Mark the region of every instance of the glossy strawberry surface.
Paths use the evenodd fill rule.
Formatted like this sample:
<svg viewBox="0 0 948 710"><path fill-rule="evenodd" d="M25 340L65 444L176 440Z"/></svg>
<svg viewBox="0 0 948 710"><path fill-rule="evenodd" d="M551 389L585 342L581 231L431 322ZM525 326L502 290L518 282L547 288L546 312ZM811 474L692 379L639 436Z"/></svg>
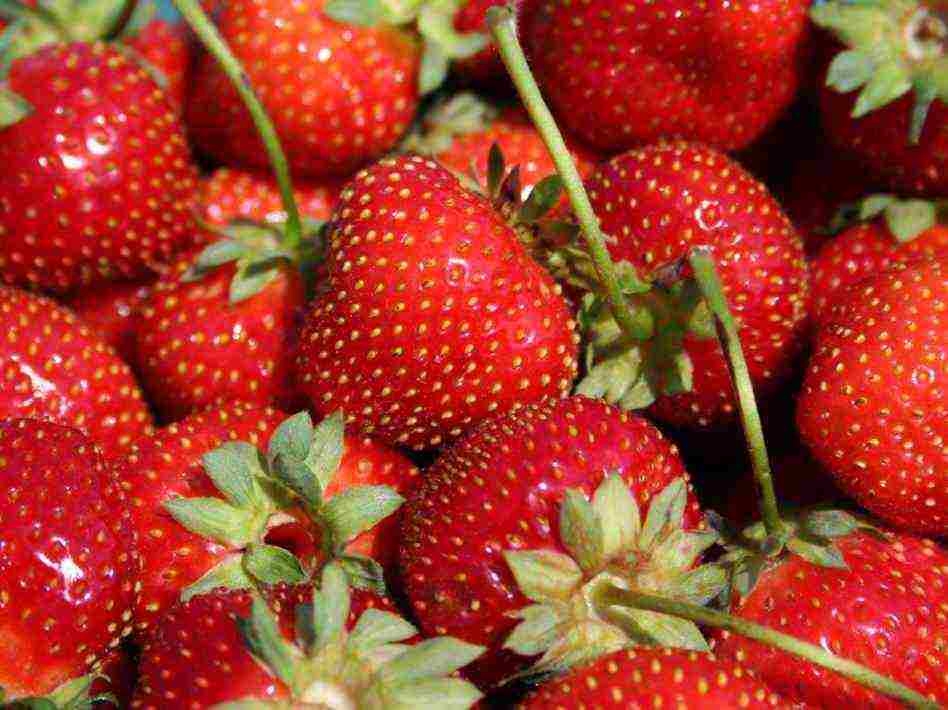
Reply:
<svg viewBox="0 0 948 710"><path fill-rule="evenodd" d="M135 331L141 305L147 301L154 279L141 281L108 283L83 289L78 293L66 299L65 303L109 345L114 348L126 363L133 364L136 358Z"/></svg>
<svg viewBox="0 0 948 710"><path fill-rule="evenodd" d="M147 65L146 69L156 70L166 92L176 108L180 109L184 107L191 77L193 42L188 26L182 22L170 22L160 18L156 18L139 28L130 36L123 39L124 44L132 48Z"/></svg>

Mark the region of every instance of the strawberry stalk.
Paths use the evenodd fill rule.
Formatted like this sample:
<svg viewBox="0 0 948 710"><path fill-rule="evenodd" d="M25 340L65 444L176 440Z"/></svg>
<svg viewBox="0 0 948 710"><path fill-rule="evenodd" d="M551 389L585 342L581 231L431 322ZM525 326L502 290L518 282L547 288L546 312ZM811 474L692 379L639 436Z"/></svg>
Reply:
<svg viewBox="0 0 948 710"><path fill-rule="evenodd" d="M606 240L569 151L553 117L544 100L518 40L513 12L506 6L495 6L487 11L487 24L502 60L534 124L541 136L555 164L574 212L580 223L589 255L593 262L598 276L606 292L611 312L628 341L646 340L650 335L636 319L623 293L615 266L610 257L606 244Z"/></svg>
<svg viewBox="0 0 948 710"><path fill-rule="evenodd" d="M760 417L748 368L738 333L738 327L723 292L723 286L712 258L705 249L691 250L688 260L695 280L707 305L713 314L719 341L728 363L755 478L758 487L760 511L766 531L777 552L782 548L784 527L779 513L770 464Z"/></svg>
<svg viewBox="0 0 948 710"><path fill-rule="evenodd" d="M908 707L929 710L936 710L941 706L909 688L858 663L835 655L817 646L758 624L721 612L696 605L611 586L603 590L599 597L599 608L607 610L610 605L646 610L689 620L706 626L724 629L779 649L836 672L857 683L904 703Z"/></svg>
<svg viewBox="0 0 948 710"><path fill-rule="evenodd" d="M286 220L282 244L288 251L293 252L301 245L303 231L301 219L294 195L288 162L275 128L241 64L231 51L213 23L202 9L198 0L173 0L174 4L200 39L207 50L217 61L234 86L248 110L257 129L268 155L281 195L286 215Z"/></svg>
<svg viewBox="0 0 948 710"><path fill-rule="evenodd" d="M36 22L52 29L62 36L63 40L68 42L73 39L67 27L63 25L56 16L40 4L35 7L26 5L18 0L0 0L0 16L12 20L20 20Z"/></svg>

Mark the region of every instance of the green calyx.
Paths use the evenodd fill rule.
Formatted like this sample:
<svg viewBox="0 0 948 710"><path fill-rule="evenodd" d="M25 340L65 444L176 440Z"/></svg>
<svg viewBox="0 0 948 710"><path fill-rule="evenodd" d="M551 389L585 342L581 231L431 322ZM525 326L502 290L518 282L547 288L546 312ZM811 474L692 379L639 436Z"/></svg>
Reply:
<svg viewBox="0 0 948 710"><path fill-rule="evenodd" d="M702 605L718 596L726 584L725 570L717 565L694 566L704 552L719 539L713 531L687 531L682 528L687 500L687 486L683 478L674 481L652 499L644 520L633 493L618 474L607 475L590 501L578 490L568 490L560 508L560 536L568 553L551 550L507 551L504 556L522 592L534 603L512 614L521 621L506 638L505 647L521 655L541 657L525 675L531 676L560 671L630 645L663 646L707 650L707 645L696 624L657 613L600 603L601 590L609 588L633 589Z"/></svg>
<svg viewBox="0 0 948 710"><path fill-rule="evenodd" d="M437 155L449 149L456 137L486 130L500 114L499 107L470 92L461 92L437 104L426 113L415 132L406 137L400 148L404 152L410 152L433 156Z"/></svg>
<svg viewBox="0 0 948 710"><path fill-rule="evenodd" d="M432 638L412 645L404 643L418 634L413 626L396 614L369 608L359 617L351 631L346 630L350 613L351 596L344 571L332 562L323 570L320 587L314 590L312 602L296 608L296 643L290 642L281 633L277 621L261 598L254 599L250 617L236 620L249 651L272 673L290 689L292 700L283 701L243 700L216 705L214 710L242 710L311 707L329 710L388 710L432 707L461 710L471 707L482 695L472 684L452 675L483 653L484 649L449 637Z"/></svg>
<svg viewBox="0 0 948 710"><path fill-rule="evenodd" d="M454 27L454 17L464 4L462 0L329 0L324 8L324 12L336 21L363 26L414 24L423 41L422 57L418 80L420 94L427 94L439 87L446 79L451 61L465 59L483 50L490 41L486 35L479 33L458 33Z"/></svg>
<svg viewBox="0 0 948 710"><path fill-rule="evenodd" d="M231 549L233 553L181 592L182 601L217 587L252 588L260 584L302 583L318 564L334 558L357 586L384 593L383 571L376 561L344 552L351 541L396 511L404 499L388 486L355 486L325 500L324 494L338 470L344 451L344 419L338 411L315 427L308 413L302 412L284 421L274 432L266 455L247 442L228 442L203 457L203 467L222 497L176 498L165 502L165 509L186 529ZM320 536L320 559L304 562L285 549L264 542L270 528L300 519L309 521Z"/></svg>
<svg viewBox="0 0 948 710"><path fill-rule="evenodd" d="M875 194L868 196L857 202L842 206L834 216L827 230L830 234L835 234L857 223L871 221L877 218L883 219L891 234L899 243L907 243L938 224L948 223L948 200L901 199L892 194Z"/></svg>
<svg viewBox="0 0 948 710"><path fill-rule="evenodd" d="M96 703L109 703L117 707L118 701L115 696L109 693L91 696L90 692L93 684L98 680L103 679L108 680L105 675L93 673L67 681L46 696L11 699L7 699L4 690L0 687L0 706L5 710L91 710Z"/></svg>
<svg viewBox="0 0 948 710"><path fill-rule="evenodd" d="M909 139L912 144L919 141L931 103L935 100L948 101L948 12L943 4L926 0L831 0L816 4L811 8L810 17L819 26L832 32L847 48L834 59L828 70L827 85L842 93L860 90L852 115L859 118L914 90L915 96Z"/></svg>

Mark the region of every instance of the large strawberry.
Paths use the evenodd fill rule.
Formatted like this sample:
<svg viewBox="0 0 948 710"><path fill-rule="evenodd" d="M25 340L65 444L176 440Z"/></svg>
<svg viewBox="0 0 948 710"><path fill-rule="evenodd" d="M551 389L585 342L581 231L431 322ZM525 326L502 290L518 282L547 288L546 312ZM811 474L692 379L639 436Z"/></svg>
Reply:
<svg viewBox="0 0 948 710"><path fill-rule="evenodd" d="M286 3L282 0L236 0L227 3L217 17L218 29L247 70L248 79L271 115L295 173L311 177L344 176L393 148L412 122L418 98L416 85L420 51L411 36L391 26L368 27L332 20L324 13L325 0ZM221 161L257 168L269 167L265 152L249 115L229 81L209 54L199 58L187 112L187 122L197 145Z"/></svg>
<svg viewBox="0 0 948 710"><path fill-rule="evenodd" d="M948 73L948 23L940 0L873 0L861 3L833 0L815 5L810 14L816 24L832 32L842 47L827 69L826 84L821 93L821 112L824 131L832 142L861 161L867 170L899 192L938 196L948 194L948 90L943 79Z"/></svg>
<svg viewBox="0 0 948 710"><path fill-rule="evenodd" d="M518 707L522 710L579 710L583 708L614 709L649 708L704 708L718 710L768 710L778 708L794 708L798 706L782 698L745 667L707 653L666 649L632 649L615 652L562 677L547 682L529 695Z"/></svg>
<svg viewBox="0 0 948 710"><path fill-rule="evenodd" d="M635 642L703 648L704 640L695 626L643 612L607 619L591 601L595 589L612 582L703 602L714 596L722 579L718 569L692 568L702 552L714 542L714 535L698 530L702 514L689 490L688 476L674 447L647 421L596 400L576 397L530 407L483 423L446 451L411 492L403 514L400 572L414 613L425 634L448 634L489 647L488 653L466 673L484 689L523 669L531 658L540 656L535 671L554 671Z"/></svg>
<svg viewBox="0 0 948 710"><path fill-rule="evenodd" d="M109 345L114 348L126 363L133 364L136 359L135 331L140 308L148 299L153 283L153 278L140 281L105 283L88 287L65 299L65 303Z"/></svg>
<svg viewBox="0 0 948 710"><path fill-rule="evenodd" d="M796 0L769 0L748 5L717 1L698 5L678 0L665 0L647 4L612 0L594 3L578 3L567 0L541 0L535 12L526 15L522 33L539 82L563 126L602 152L614 153L668 136L701 141L729 150L747 146L779 117L791 102L799 84L807 36L806 3Z"/></svg>
<svg viewBox="0 0 948 710"><path fill-rule="evenodd" d="M117 48L103 44L50 45L14 61L8 74L0 123L0 230L0 278L8 282L62 291L96 281L140 277L191 243L196 234L190 211L196 184L196 174L181 125L166 95L141 67Z"/></svg>
<svg viewBox="0 0 948 710"><path fill-rule="evenodd" d="M392 535L392 523L372 532L372 526L395 509L400 500L391 486L404 491L417 470L400 454L358 439L344 438L339 417L328 420L315 429L305 413L277 425L283 417L276 410L234 405L194 415L143 440L128 457L135 525L139 533L144 567L141 598L135 621L141 630L154 624L162 611L181 596L187 598L217 586L246 587L254 581L302 580L305 568L318 564L325 556L340 554L347 571L368 583L380 585L382 569L359 554L365 551L389 555L383 562L391 567L395 550L385 537Z"/></svg>
<svg viewBox="0 0 948 710"><path fill-rule="evenodd" d="M746 581L733 601L733 614L824 647L837 656L854 661L912 688L939 704L948 703L948 678L943 671L948 657L948 583L948 553L931 541L864 528L852 516L820 511L807 519L787 547L795 553L776 559L766 552L744 567ZM716 633L715 651L721 656L733 658L759 672L761 679L793 699L820 707L898 708L902 705L837 674L771 647L725 632Z"/></svg>
<svg viewBox="0 0 948 710"><path fill-rule="evenodd" d="M580 317L591 340L587 354L589 373L578 391L634 408L652 404L652 412L663 420L679 425L704 428L720 425L734 418L735 408L728 370L705 302L689 280L685 260L690 250L699 247L710 250L722 278L726 298L738 321L753 384L761 397L770 394L789 374L804 341L807 292L807 271L800 238L768 190L724 154L696 144L676 143L647 147L623 154L602 165L585 183L604 232L612 238L608 246L614 260L634 266L636 274L626 267L628 297L642 322L641 339L629 346L620 341L615 322L596 293L586 295Z"/></svg>
<svg viewBox="0 0 948 710"><path fill-rule="evenodd" d="M798 404L797 419L802 439L843 490L884 521L903 529L938 536L948 535L948 452L943 443L948 434L948 418L943 383L948 374L948 330L945 326L944 308L948 293L948 260L944 256L878 275L859 284L834 308L818 334Z"/></svg>
<svg viewBox="0 0 948 710"><path fill-rule="evenodd" d="M343 573L333 564L323 573L320 588L281 586L264 590L263 596L219 589L171 609L143 647L140 683L131 707L137 710L188 710L226 703L227 707L396 708L433 707L465 710L481 696L471 684L449 675L477 655L483 649L451 639L418 640L415 628L395 613L393 604L385 597L347 589Z"/></svg>
<svg viewBox="0 0 948 710"><path fill-rule="evenodd" d="M52 419L84 431L110 452L127 447L132 441L148 432L152 420L139 388L129 368L112 349L72 312L47 298L8 287L0 287L0 328L5 334L0 351L0 417L32 417Z"/></svg>
<svg viewBox="0 0 948 710"><path fill-rule="evenodd" d="M132 610L137 594L135 580L140 564L130 519L122 472L108 464L92 441L74 429L39 420L7 418L0 426L0 575L0 701L47 695L62 687L58 698L77 689L71 682L88 673L131 629Z"/></svg>
<svg viewBox="0 0 948 710"><path fill-rule="evenodd" d="M890 195L875 195L864 200L854 208L860 220L869 220L851 226L828 242L810 263L812 292L811 313L816 322L821 322L849 288L897 265L948 254L948 214L943 206L921 200L900 200Z"/></svg>
<svg viewBox="0 0 948 710"><path fill-rule="evenodd" d="M389 158L358 174L345 189L329 227L328 265L331 292L314 302L301 335L298 365L300 387L319 411L328 412L341 408L356 426L387 441L420 449L440 445L492 414L500 414L543 398L560 396L570 389L576 368L576 328L559 288L519 243L517 232L484 197L466 189L446 169L417 155Z"/></svg>

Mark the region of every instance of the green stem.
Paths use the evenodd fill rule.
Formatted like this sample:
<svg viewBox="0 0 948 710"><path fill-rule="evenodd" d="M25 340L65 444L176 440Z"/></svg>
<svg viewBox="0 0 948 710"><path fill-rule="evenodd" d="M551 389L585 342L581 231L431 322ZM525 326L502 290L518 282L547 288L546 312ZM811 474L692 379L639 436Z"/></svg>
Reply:
<svg viewBox="0 0 948 710"><path fill-rule="evenodd" d="M735 391L753 470L758 487L762 519L769 537L776 541L784 530L779 513L770 464L761 421L748 368L739 337L737 325L724 295L724 290L713 260L706 249L694 249L689 255L689 261L697 284L714 317L719 339L728 362Z"/></svg>
<svg viewBox="0 0 948 710"><path fill-rule="evenodd" d="M818 646L758 624L727 614L696 605L609 586L600 597L600 603L652 611L692 621L705 626L725 629L745 637L779 649L831 670L861 685L904 703L909 707L930 710L938 710L939 705L907 687L860 664L837 656Z"/></svg>
<svg viewBox="0 0 948 710"><path fill-rule="evenodd" d="M27 22L33 22L50 28L60 35L63 41L70 42L74 39L68 28L55 15L42 5L32 6L27 5L19 0L0 0L0 16L15 21L21 20Z"/></svg>
<svg viewBox="0 0 948 710"><path fill-rule="evenodd" d="M302 223L294 195L288 163L276 131L263 105L257 96L245 71L216 28L201 7L198 0L173 0L175 5L201 40L211 55L215 57L243 100L261 137L270 160L287 216L283 241L283 246L292 251L296 251L302 239Z"/></svg>
<svg viewBox="0 0 948 710"><path fill-rule="evenodd" d="M513 13L508 7L496 6L487 11L487 23L500 55L523 102L547 148L562 180L575 214L581 225L588 251L607 296L613 316L628 340L641 340L643 334L625 298L606 245L606 240L565 142L530 70L517 36Z"/></svg>

